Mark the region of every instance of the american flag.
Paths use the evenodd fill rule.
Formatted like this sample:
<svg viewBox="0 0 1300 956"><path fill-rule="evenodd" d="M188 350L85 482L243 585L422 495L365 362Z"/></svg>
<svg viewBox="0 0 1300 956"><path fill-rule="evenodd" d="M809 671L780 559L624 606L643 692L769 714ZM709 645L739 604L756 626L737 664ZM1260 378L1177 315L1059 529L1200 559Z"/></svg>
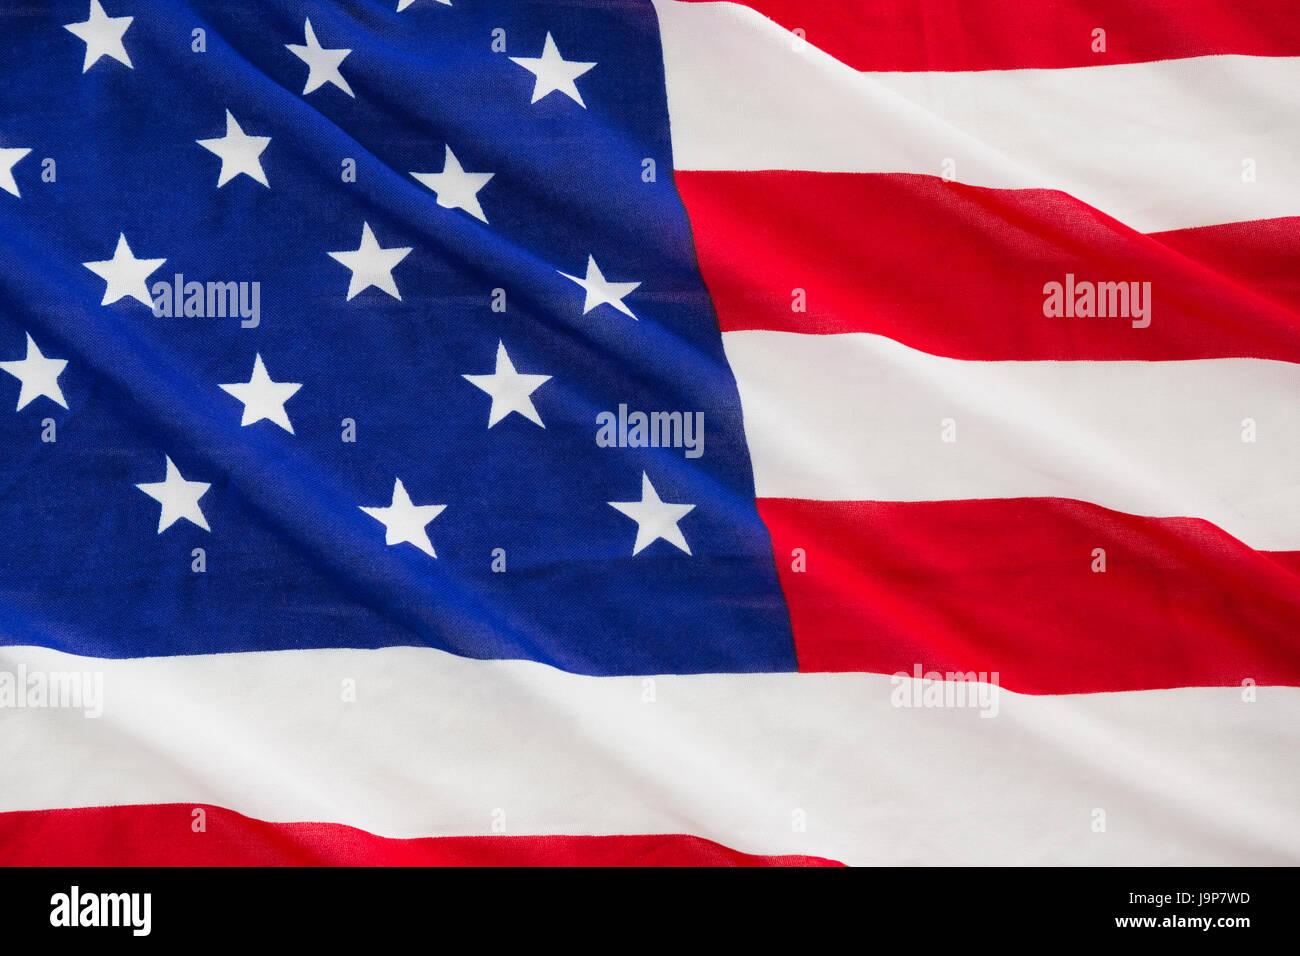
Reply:
<svg viewBox="0 0 1300 956"><path fill-rule="evenodd" d="M502 0L21 0L0 6L0 863L1166 864L1297 863L1300 851L1300 20L1291 4L1093 0L890 0L886 2Z"/></svg>

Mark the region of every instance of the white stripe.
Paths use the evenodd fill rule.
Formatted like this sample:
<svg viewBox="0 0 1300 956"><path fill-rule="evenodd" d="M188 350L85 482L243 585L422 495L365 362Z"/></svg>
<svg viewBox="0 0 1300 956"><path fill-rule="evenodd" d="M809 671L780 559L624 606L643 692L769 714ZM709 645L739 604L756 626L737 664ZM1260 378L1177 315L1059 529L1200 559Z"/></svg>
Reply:
<svg viewBox="0 0 1300 956"><path fill-rule="evenodd" d="M943 160L953 159L957 181L987 187L1045 187L1063 190L1143 232L1300 214L1300 58L1218 56L1063 69L966 72L860 73L805 43L797 53L790 33L751 9L733 4L655 0L661 25L675 166L687 170L789 169L943 175ZM1253 159L1258 181L1242 183L1242 162Z"/></svg>
<svg viewBox="0 0 1300 956"><path fill-rule="evenodd" d="M1300 768L1300 688L1260 688L1256 703L1244 703L1233 687L1047 697L1000 694L998 716L985 720L975 709L903 709L892 706L890 677L859 674L659 676L653 703L643 702L644 679L579 677L529 662L473 661L426 649L299 651L127 660L83 659L37 648L3 648L0 669L102 670L105 690L104 716L91 720L72 710L0 710L0 810L169 802L209 802L272 821L332 821L395 837L488 834L498 807L510 832L588 834L690 833L754 853L806 852L857 863L1300 863ZM343 680L356 681L356 703L340 701ZM1092 832L1094 809L1106 811L1106 832ZM806 833L795 828L797 810L806 815Z"/></svg>
<svg viewBox="0 0 1300 956"><path fill-rule="evenodd" d="M1079 499L1133 515L1202 517L1259 550L1300 550L1300 364L1254 359L1141 362L968 361L934 356L872 334L811 335L766 331L724 332L725 351L737 378L758 496L832 500L916 501L1050 496ZM1257 441L1243 442L1243 419L1256 421ZM956 442L943 442L941 422L954 419Z"/></svg>

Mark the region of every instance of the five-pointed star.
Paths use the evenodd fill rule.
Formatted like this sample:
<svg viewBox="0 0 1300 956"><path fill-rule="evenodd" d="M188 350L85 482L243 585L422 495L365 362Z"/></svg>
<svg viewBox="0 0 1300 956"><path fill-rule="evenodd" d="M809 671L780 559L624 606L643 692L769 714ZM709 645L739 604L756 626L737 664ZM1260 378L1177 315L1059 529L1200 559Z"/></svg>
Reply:
<svg viewBox="0 0 1300 956"><path fill-rule="evenodd" d="M589 256L585 278L580 278L558 270L559 274L583 287L586 293L583 312L584 315L603 304L608 304L635 320L637 317L621 300L640 286L641 282L615 282L607 281L592 256Z"/></svg>
<svg viewBox="0 0 1300 956"><path fill-rule="evenodd" d="M129 68L134 68L121 40L134 19L130 16L108 17L98 0L90 0L88 21L64 25L66 29L87 43L83 68L83 74L104 55L119 61Z"/></svg>
<svg viewBox="0 0 1300 956"><path fill-rule="evenodd" d="M211 488L209 483L185 480L170 458L166 456L166 477L162 482L140 483L136 487L159 502L161 506L158 533L160 534L179 519L184 518L206 531L210 528L199 505L199 499Z"/></svg>
<svg viewBox="0 0 1300 956"><path fill-rule="evenodd" d="M415 179L435 192L438 205L449 209L460 208L484 222L488 222L476 195L495 174L491 173L474 173L465 171L449 146L446 145L444 171L440 173L410 173Z"/></svg>
<svg viewBox="0 0 1300 956"><path fill-rule="evenodd" d="M416 2L416 0L398 0L397 12L402 12ZM452 6L452 0L435 0L443 5Z"/></svg>
<svg viewBox="0 0 1300 956"><path fill-rule="evenodd" d="M107 284L101 305L107 305L127 296L133 297L152 309L153 305L146 281L149 275L166 262L166 258L152 259L137 259L131 251L124 234L120 234L114 257L110 260L83 263L84 266L106 280Z"/></svg>
<svg viewBox="0 0 1300 956"><path fill-rule="evenodd" d="M0 188L16 196L21 196L12 171L15 164L31 152L31 148L0 148Z"/></svg>
<svg viewBox="0 0 1300 956"><path fill-rule="evenodd" d="M241 173L270 188L261 164L259 157L271 141L270 137L246 135L228 108L226 114L226 132L225 137L195 140L197 143L221 158L222 163L217 186L219 188Z"/></svg>
<svg viewBox="0 0 1300 956"><path fill-rule="evenodd" d="M305 35L306 45L285 44L287 48L309 66L309 75L302 95L306 95L316 90L326 83L332 83L348 95L355 98L355 94L340 73L340 64L352 51L348 49L323 49L317 39L309 19L305 19Z"/></svg>
<svg viewBox="0 0 1300 956"><path fill-rule="evenodd" d="M26 357L21 360L0 362L0 369L18 378L21 384L16 411L20 411L37 397L45 396L64 408L68 407L58 382L58 378L68 364L67 360L47 358L43 355L29 332L26 337Z"/></svg>
<svg viewBox="0 0 1300 956"><path fill-rule="evenodd" d="M566 61L562 57L549 31L545 39L542 57L509 57L512 61L533 73L536 77L535 86L531 102L535 103L554 91L564 93L585 109L585 105L574 81L598 64L593 62Z"/></svg>
<svg viewBox="0 0 1300 956"><path fill-rule="evenodd" d="M392 274L392 269L412 251L411 247L382 248L378 243L368 223L363 221L363 232L359 248L351 251L328 252L330 256L352 271L347 297L348 302L362 291L371 286L377 287L400 301L401 296Z"/></svg>
<svg viewBox="0 0 1300 956"><path fill-rule="evenodd" d="M274 382L267 372L259 353L255 358L255 364L249 383L222 384L218 386L244 404L241 426L247 426L262 420L269 420L292 434L294 430L283 405L302 387L300 383Z"/></svg>
<svg viewBox="0 0 1300 956"><path fill-rule="evenodd" d="M638 523L638 527L633 554L637 554L656 540L662 538L690 555L690 548L676 523L695 508L694 504L665 503L660 499L647 474L643 471L642 482L642 500L634 502L609 502L608 504Z"/></svg>
<svg viewBox="0 0 1300 956"><path fill-rule="evenodd" d="M540 426L545 427L530 397L531 393L553 376L546 375L517 373L503 344L499 341L494 374L463 375L463 377L492 398L488 427L492 427L512 412L517 412Z"/></svg>
<svg viewBox="0 0 1300 956"><path fill-rule="evenodd" d="M359 506L361 510L384 524L386 529L386 544L390 546L402 543L410 543L435 559L436 554L425 529L427 525L446 509L446 505L430 505L418 506L413 504L399 477L395 482L391 505L386 507L373 507Z"/></svg>

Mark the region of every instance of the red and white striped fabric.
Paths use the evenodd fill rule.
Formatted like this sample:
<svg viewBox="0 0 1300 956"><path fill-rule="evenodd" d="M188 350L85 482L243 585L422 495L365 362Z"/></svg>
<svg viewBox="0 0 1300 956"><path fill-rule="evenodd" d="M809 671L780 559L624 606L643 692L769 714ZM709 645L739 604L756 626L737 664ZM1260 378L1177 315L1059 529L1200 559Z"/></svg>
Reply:
<svg viewBox="0 0 1300 956"><path fill-rule="evenodd" d="M658 0L676 172L742 401L761 514L771 533L803 673L589 678L522 661L471 661L428 649L324 650L104 661L22 648L27 666L104 671L116 705L98 721L74 711L6 714L0 765L24 765L0 798L0 836L10 862L220 863L1263 864L1300 862L1300 98L1300 21L1282 0L1176 3L894 0L874 4ZM1066 279L1151 282L1149 327L1116 318L1045 316L1043 286ZM997 672L997 719L970 708L894 707L894 672ZM349 677L367 692L340 710L336 688ZM186 836L197 810L222 839Z"/></svg>
<svg viewBox="0 0 1300 956"><path fill-rule="evenodd" d="M1300 243L1300 157L1295 136L1300 59L1278 56L1292 31L1264 29L1287 16L1281 4L1257 4L1259 34L1224 28L1211 4L1179 11L1180 28L1162 35L1149 15L1089 4L1022 4L1000 14L939 4L832 5L810 11L776 0L756 4L803 38L739 4L660 2L678 180L741 392L761 509L780 557L796 546L836 556L835 568L799 575L779 560L804 669L895 672L920 659L940 670L1000 670L1004 687L1039 695L1203 685L1300 683L1300 410L1300 337L1295 266ZM1119 318L1044 316L1044 285L1070 278L1151 283L1149 326ZM1094 26L1115 46L1087 66ZM1106 551L1106 574L1090 570L1093 549Z"/></svg>

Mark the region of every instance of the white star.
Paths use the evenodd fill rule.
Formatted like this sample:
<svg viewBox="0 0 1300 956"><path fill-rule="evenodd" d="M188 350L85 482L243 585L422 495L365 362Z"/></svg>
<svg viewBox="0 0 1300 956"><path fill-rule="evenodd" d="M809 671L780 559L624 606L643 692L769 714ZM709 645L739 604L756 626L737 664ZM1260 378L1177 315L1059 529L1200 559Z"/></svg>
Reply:
<svg viewBox="0 0 1300 956"><path fill-rule="evenodd" d="M553 92L562 92L585 109L585 105L574 81L598 64L593 62L566 61L562 57L549 31L545 39L542 57L509 57L512 61L533 73L537 77L531 102L535 103Z"/></svg>
<svg viewBox="0 0 1300 956"><path fill-rule="evenodd" d="M21 384L16 411L20 411L38 397L45 396L64 408L68 407L58 382L58 378L68 364L66 360L47 358L40 351L29 332L26 337L27 350L25 359L0 363L0 369L18 378Z"/></svg>
<svg viewBox="0 0 1300 956"><path fill-rule="evenodd" d="M12 172L14 165L31 152L31 148L0 148L0 188L16 196L21 196Z"/></svg>
<svg viewBox="0 0 1300 956"><path fill-rule="evenodd" d="M363 221L363 232L359 249L351 251L328 252L330 256L352 271L347 297L348 301L372 285L401 301L401 297L391 271L412 251L411 247L382 248L378 243L368 223Z"/></svg>
<svg viewBox="0 0 1300 956"><path fill-rule="evenodd" d="M395 482L391 505L386 507L372 507L360 506L361 510L384 524L386 529L386 544L390 546L402 543L410 543L435 559L436 554L427 534L426 526L446 509L446 505L433 505L417 506L413 505L399 477Z"/></svg>
<svg viewBox="0 0 1300 956"><path fill-rule="evenodd" d="M412 5L417 0L398 0L397 12L402 12ZM452 0L435 0L443 5L452 6Z"/></svg>
<svg viewBox="0 0 1300 956"><path fill-rule="evenodd" d="M348 49L323 49L317 39L309 19L305 19L305 33L306 45L285 44L287 48L309 66L309 75L302 95L308 95L326 83L332 83L348 95L355 98L355 94L340 73L340 64L352 51Z"/></svg>
<svg viewBox="0 0 1300 956"><path fill-rule="evenodd" d="M553 376L517 373L503 344L499 341L494 374L462 375L465 379L492 397L488 428L492 427L511 413L516 412L539 425L545 427L530 397L531 393Z"/></svg>
<svg viewBox="0 0 1300 956"><path fill-rule="evenodd" d="M641 282L611 282L606 280L593 257L589 255L585 278L579 278L558 270L559 274L583 287L586 293L583 312L584 315L603 304L608 304L632 318L637 318L621 300L640 286Z"/></svg>
<svg viewBox="0 0 1300 956"><path fill-rule="evenodd" d="M270 188L261 164L259 157L271 141L270 137L246 135L228 108L226 114L226 133L224 137L196 140L198 144L221 158L222 163L217 186L219 188L241 173Z"/></svg>
<svg viewBox="0 0 1300 956"><path fill-rule="evenodd" d="M83 263L84 266L106 280L106 288L101 305L107 305L127 296L133 297L152 309L154 304L150 297L147 282L148 276L166 262L166 258L152 259L137 259L131 251L124 234L120 234L113 259L109 260Z"/></svg>
<svg viewBox="0 0 1300 956"><path fill-rule="evenodd" d="M638 554L657 539L664 539L689 555L691 550L676 523L694 509L695 505L667 503L661 500L647 475L643 471L642 486L642 500L637 502L608 502L611 506L637 522L638 528L633 554Z"/></svg>
<svg viewBox="0 0 1300 956"><path fill-rule="evenodd" d="M448 145L445 151L444 171L440 173L410 173L415 179L435 192L439 206L450 209L460 208L484 222L488 222L476 195L495 174L491 173L473 173L465 171Z"/></svg>
<svg viewBox="0 0 1300 956"><path fill-rule="evenodd" d="M161 506L158 533L160 534L179 519L184 518L206 531L211 531L198 502L200 498L211 488L209 483L185 480L170 458L166 456L166 477L162 482L140 483L136 487L159 502Z"/></svg>
<svg viewBox="0 0 1300 956"><path fill-rule="evenodd" d="M270 420L293 435L294 431L283 405L302 387L300 383L285 383L271 381L261 358L257 353L254 367L250 381L246 383L222 384L218 386L245 404L241 426L247 426L262 420Z"/></svg>
<svg viewBox="0 0 1300 956"><path fill-rule="evenodd" d="M121 40L134 19L130 16L108 17L98 0L90 0L88 21L64 25L67 29L87 44L83 68L83 74L104 55L119 61L129 68L134 68Z"/></svg>

